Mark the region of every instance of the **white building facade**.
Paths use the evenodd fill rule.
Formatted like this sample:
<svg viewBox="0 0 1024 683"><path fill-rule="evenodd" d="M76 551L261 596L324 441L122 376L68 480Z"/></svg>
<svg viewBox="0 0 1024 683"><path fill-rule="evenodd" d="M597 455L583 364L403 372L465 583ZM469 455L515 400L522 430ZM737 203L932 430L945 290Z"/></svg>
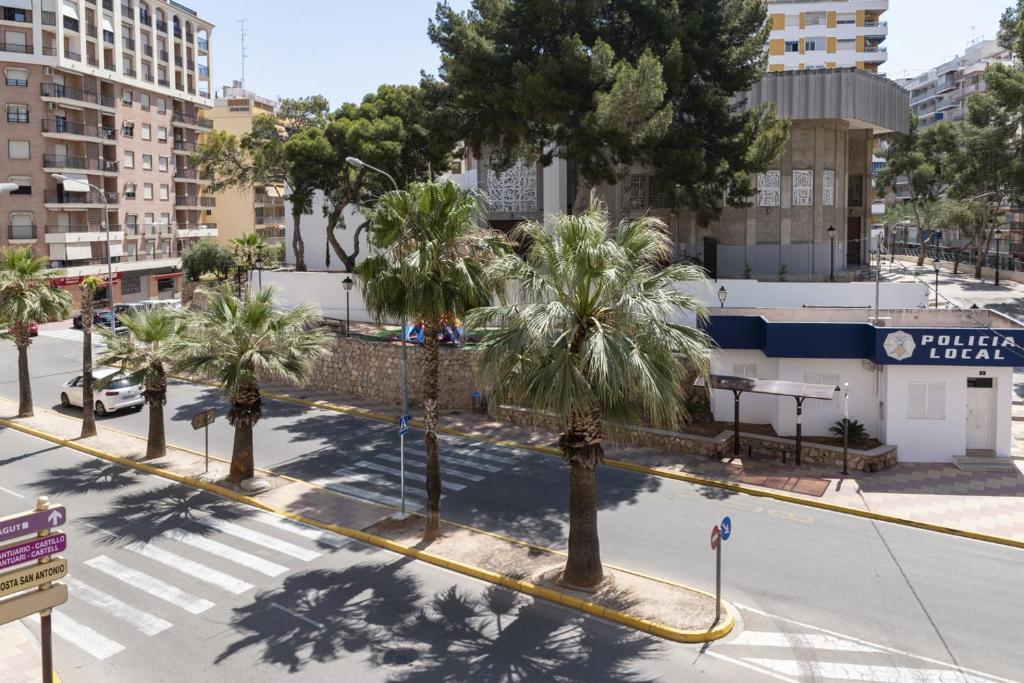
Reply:
<svg viewBox="0 0 1024 683"><path fill-rule="evenodd" d="M880 18L888 10L889 0L768 0L768 6L772 27L769 43L769 71L776 71L854 67L877 74L879 68L887 59L887 50L883 44L887 37L889 26Z"/></svg>

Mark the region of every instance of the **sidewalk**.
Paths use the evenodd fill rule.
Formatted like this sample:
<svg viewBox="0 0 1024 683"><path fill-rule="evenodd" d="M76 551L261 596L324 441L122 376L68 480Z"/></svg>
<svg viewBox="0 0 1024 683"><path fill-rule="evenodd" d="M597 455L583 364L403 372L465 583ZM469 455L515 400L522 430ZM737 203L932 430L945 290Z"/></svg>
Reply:
<svg viewBox="0 0 1024 683"><path fill-rule="evenodd" d="M0 626L0 681L7 683L38 683L41 679L41 662L40 643L26 625L19 620ZM54 683L60 683L60 677L54 672Z"/></svg>
<svg viewBox="0 0 1024 683"><path fill-rule="evenodd" d="M718 461L677 453L607 444L605 450L609 464L664 472L749 486L758 491L781 492L796 499L829 504L940 526L1024 542L1024 422L1014 422L1014 445L1016 472L965 472L951 464L898 463L894 468L875 473L853 472L845 477L835 470L803 465L798 471L793 465L760 461L746 463L740 458ZM447 412L440 417L441 429L489 441L517 443L557 455L557 433L510 425L468 412ZM332 393L311 391L283 385L265 385L263 394L327 408L398 421L400 407L353 401Z"/></svg>

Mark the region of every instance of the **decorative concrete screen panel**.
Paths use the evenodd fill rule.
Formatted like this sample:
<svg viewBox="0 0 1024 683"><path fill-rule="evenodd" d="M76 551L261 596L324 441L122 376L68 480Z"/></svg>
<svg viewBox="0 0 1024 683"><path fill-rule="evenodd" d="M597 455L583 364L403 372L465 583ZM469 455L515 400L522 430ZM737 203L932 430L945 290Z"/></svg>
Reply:
<svg viewBox="0 0 1024 683"><path fill-rule="evenodd" d="M516 162L511 168L499 174L489 169L487 173L487 192L489 208L493 212L522 213L533 213L538 211L537 172L536 167L532 165L528 166L520 162Z"/></svg>
<svg viewBox="0 0 1024 683"><path fill-rule="evenodd" d="M835 207L835 171L827 168L823 173L823 182L822 195L823 205L829 207Z"/></svg>
<svg viewBox="0 0 1024 683"><path fill-rule="evenodd" d="M758 173L757 188L757 205L760 207L777 207L781 205L781 171L777 170L770 170L763 173Z"/></svg>
<svg viewBox="0 0 1024 683"><path fill-rule="evenodd" d="M814 170L793 170L793 205L802 207L813 206L814 188Z"/></svg>

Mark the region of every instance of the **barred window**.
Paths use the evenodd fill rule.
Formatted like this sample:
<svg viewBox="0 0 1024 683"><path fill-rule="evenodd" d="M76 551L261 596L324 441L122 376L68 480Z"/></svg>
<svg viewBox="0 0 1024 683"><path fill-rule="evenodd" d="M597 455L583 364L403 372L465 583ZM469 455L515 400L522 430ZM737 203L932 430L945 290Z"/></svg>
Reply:
<svg viewBox="0 0 1024 683"><path fill-rule="evenodd" d="M647 175L636 174L630 175L629 182L629 192L628 205L630 210L643 210L647 209L649 205L648 198L648 182L649 178Z"/></svg>

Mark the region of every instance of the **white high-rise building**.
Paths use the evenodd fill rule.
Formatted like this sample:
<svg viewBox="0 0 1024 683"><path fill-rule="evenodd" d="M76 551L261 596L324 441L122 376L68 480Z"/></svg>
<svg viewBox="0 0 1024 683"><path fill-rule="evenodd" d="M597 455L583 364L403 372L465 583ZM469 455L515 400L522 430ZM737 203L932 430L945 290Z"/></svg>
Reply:
<svg viewBox="0 0 1024 683"><path fill-rule="evenodd" d="M883 44L887 36L888 26L880 17L888 10L889 0L768 0L768 9L772 23L769 47L769 71L785 71L807 69L855 67L875 74L887 58L887 51Z"/></svg>

